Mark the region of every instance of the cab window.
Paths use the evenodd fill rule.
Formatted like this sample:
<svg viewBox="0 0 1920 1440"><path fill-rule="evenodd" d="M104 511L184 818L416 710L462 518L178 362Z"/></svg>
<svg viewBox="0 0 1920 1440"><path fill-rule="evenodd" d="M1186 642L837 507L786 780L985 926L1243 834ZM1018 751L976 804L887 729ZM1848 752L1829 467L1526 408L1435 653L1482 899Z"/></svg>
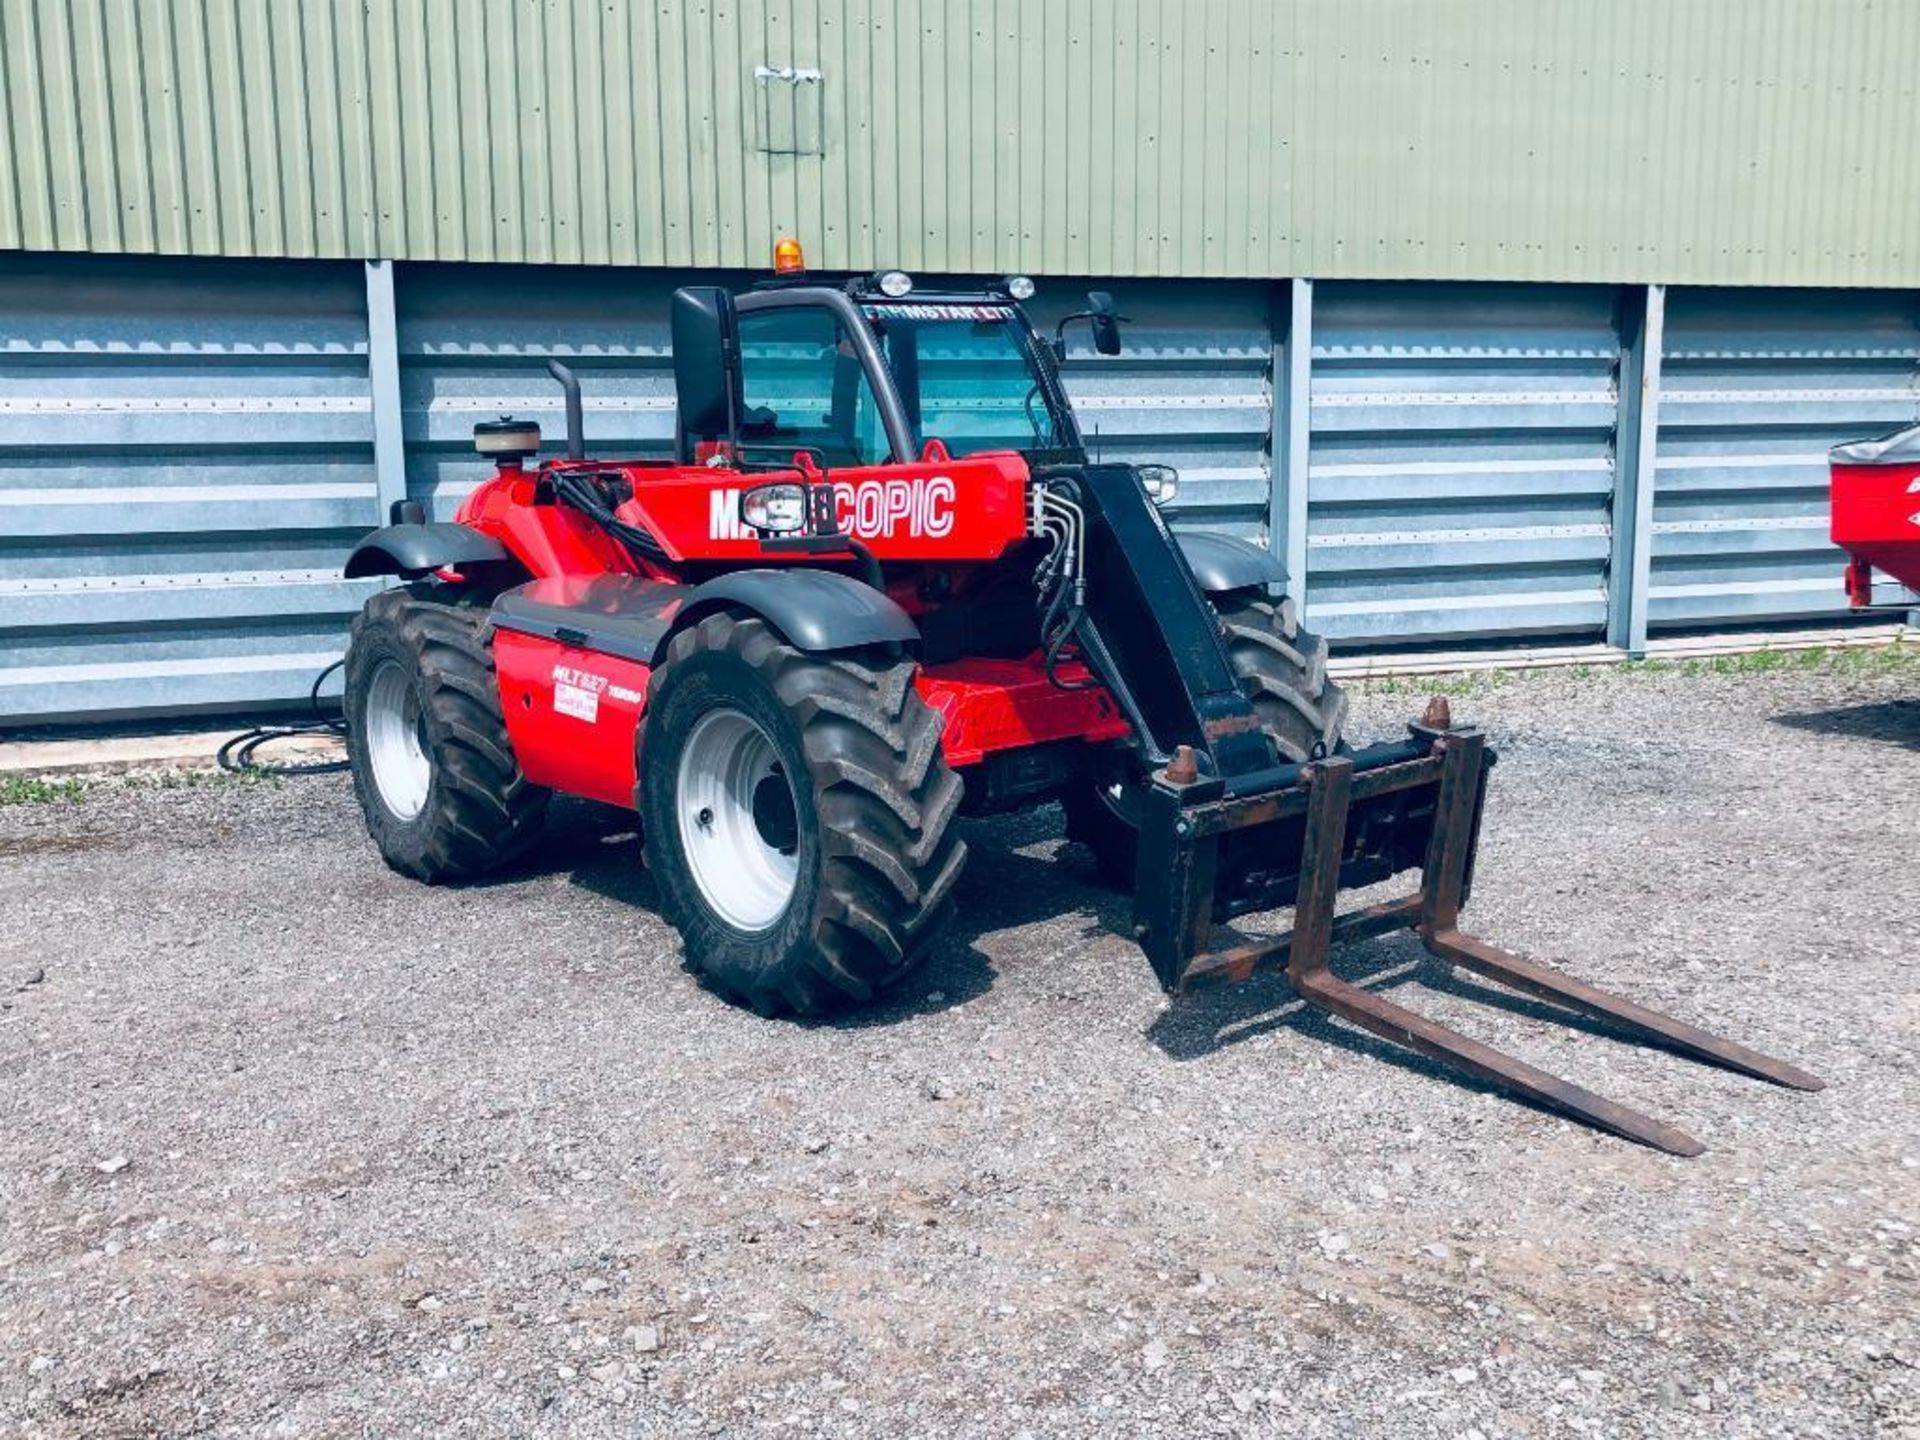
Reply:
<svg viewBox="0 0 1920 1440"><path fill-rule="evenodd" d="M740 314L738 321L743 383L740 441L749 460L784 460L796 450L807 450L822 467L874 465L891 459L880 412L856 351L835 314L821 306L801 306Z"/></svg>

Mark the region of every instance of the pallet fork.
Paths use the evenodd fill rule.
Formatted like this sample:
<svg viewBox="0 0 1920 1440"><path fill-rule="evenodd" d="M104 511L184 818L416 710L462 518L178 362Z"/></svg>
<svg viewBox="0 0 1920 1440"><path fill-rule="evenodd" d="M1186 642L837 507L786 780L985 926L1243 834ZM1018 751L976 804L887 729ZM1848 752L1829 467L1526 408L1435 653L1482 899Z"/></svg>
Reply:
<svg viewBox="0 0 1920 1440"><path fill-rule="evenodd" d="M1817 1092L1825 1083L1811 1074L1478 939L1460 929L1460 913L1468 898L1487 779L1495 757L1478 729L1453 726L1444 697L1436 697L1407 742L1313 760L1299 767L1297 782L1269 793L1235 798L1197 780L1189 756L1178 756L1155 779L1143 832L1136 898L1136 932L1166 990L1174 994L1279 968L1300 1000L1393 1042L1587 1124L1676 1156L1700 1155L1706 1147L1682 1131L1457 1033L1335 975L1329 965L1332 944L1411 928L1431 953L1512 989L1610 1022L1636 1039L1793 1089ZM1239 832L1290 824L1301 829L1300 857L1283 884L1296 905L1292 930L1271 940L1221 949L1207 948L1214 919L1250 911L1281 892L1270 886L1260 897L1222 905L1215 897L1223 844ZM1335 906L1340 888L1385 879L1418 853L1421 883L1413 894L1340 915Z"/></svg>

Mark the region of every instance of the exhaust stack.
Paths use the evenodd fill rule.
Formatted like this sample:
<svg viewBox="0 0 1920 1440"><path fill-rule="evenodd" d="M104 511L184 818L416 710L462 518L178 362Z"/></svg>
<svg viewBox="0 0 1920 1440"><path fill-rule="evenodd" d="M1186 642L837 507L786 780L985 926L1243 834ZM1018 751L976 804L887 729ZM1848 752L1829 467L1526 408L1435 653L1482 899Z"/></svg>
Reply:
<svg viewBox="0 0 1920 1440"><path fill-rule="evenodd" d="M565 396L565 417L568 460L580 460L585 458L583 435L583 407L580 385L574 372L559 360L548 358L547 369L561 385Z"/></svg>

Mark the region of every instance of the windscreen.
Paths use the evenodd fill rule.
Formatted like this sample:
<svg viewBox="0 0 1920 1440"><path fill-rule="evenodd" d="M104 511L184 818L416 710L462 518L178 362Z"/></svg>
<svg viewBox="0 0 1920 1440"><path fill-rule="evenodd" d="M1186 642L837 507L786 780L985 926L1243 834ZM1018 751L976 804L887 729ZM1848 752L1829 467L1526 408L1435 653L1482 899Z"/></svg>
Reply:
<svg viewBox="0 0 1920 1440"><path fill-rule="evenodd" d="M1066 421L1049 403L1028 347L1028 332L1010 305L916 302L862 304L914 429L916 445L938 438L955 457L990 450L1057 450L1076 443Z"/></svg>

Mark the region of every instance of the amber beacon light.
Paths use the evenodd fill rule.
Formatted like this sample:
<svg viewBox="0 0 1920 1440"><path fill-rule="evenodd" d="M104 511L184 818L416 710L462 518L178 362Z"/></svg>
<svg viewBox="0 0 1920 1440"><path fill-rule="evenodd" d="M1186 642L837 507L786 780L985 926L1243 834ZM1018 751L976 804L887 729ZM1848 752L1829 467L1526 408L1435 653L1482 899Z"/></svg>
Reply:
<svg viewBox="0 0 1920 1440"><path fill-rule="evenodd" d="M776 241L773 253L773 268L775 273L783 275L804 273L805 261L800 241L791 237L783 237Z"/></svg>

